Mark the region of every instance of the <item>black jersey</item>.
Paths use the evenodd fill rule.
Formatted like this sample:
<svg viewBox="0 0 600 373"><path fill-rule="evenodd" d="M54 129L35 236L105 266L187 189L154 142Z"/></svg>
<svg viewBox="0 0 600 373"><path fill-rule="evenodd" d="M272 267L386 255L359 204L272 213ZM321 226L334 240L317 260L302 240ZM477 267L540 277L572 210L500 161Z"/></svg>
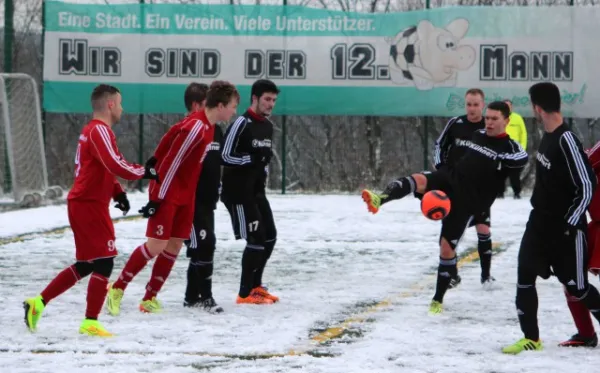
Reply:
<svg viewBox="0 0 600 373"><path fill-rule="evenodd" d="M249 109L227 128L224 139L221 153L224 167L223 171L221 199L227 203L241 203L253 200L257 194L264 193L265 171L271 159L271 153L273 130L273 124L269 119L258 115Z"/></svg>
<svg viewBox="0 0 600 373"><path fill-rule="evenodd" d="M484 211L491 207L497 195L497 181L500 176L500 171L505 168L521 168L525 166L528 160L528 155L518 143L505 134L498 137L488 136L484 129L473 132L470 140L458 140L457 145L464 149L464 156L450 169L450 173L454 192L460 196L463 202L468 204L468 208L474 213Z"/></svg>
<svg viewBox="0 0 600 373"><path fill-rule="evenodd" d="M548 216L563 220L571 226L583 225L587 221L585 213L597 185L597 179L579 140L564 123L551 133L544 133L536 156L536 173L534 190L531 199L533 210Z"/></svg>
<svg viewBox="0 0 600 373"><path fill-rule="evenodd" d="M466 153L466 148L461 140L470 140L473 133L474 132L485 128L485 122L483 118L478 122L470 122L465 115L451 118L447 123L436 142L434 152L434 163L436 170L444 165L453 167L457 162Z"/></svg>
<svg viewBox="0 0 600 373"><path fill-rule="evenodd" d="M196 206L209 206L215 208L219 198L219 190L221 179L221 158L220 149L223 137L223 130L217 125L215 125L213 142L208 147L204 159L196 190Z"/></svg>

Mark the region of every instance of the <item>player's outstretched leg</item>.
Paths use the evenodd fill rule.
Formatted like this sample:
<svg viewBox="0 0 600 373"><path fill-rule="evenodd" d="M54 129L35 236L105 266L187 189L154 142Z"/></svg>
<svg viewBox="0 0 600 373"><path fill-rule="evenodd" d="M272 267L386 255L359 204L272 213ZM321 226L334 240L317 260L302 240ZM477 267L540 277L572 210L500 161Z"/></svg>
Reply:
<svg viewBox="0 0 600 373"><path fill-rule="evenodd" d="M93 261L93 271L88 285L87 304L85 318L80 325L79 332L86 335L104 337L113 337L112 333L108 332L98 320L98 318L108 292L108 280L112 272L114 265L114 257L98 259Z"/></svg>
<svg viewBox="0 0 600 373"><path fill-rule="evenodd" d="M591 315L586 306L577 299L568 295L568 294L565 288L565 294L568 306L578 332L569 339L560 343L559 346L564 347L596 347L598 343L598 339L592 322Z"/></svg>
<svg viewBox="0 0 600 373"><path fill-rule="evenodd" d="M416 192L421 193L425 191L427 180L423 174L414 174L410 176L400 178L389 183L384 191L380 195L374 192L366 189L362 191L361 195L363 200L366 204L369 212L374 214L377 213L382 205L390 201L403 198L409 194Z"/></svg>
<svg viewBox="0 0 600 373"><path fill-rule="evenodd" d="M146 265L150 260L156 256L148 247L147 243L144 243L136 248L129 258L118 279L115 283L109 285L107 300L107 308L110 315L115 316L119 315L120 311L120 307L124 292L127 286L133 279Z"/></svg>
<svg viewBox="0 0 600 373"><path fill-rule="evenodd" d="M92 264L87 262L77 262L59 273L38 296L25 300L23 304L25 312L25 322L29 330L33 332L37 330L37 325L41 317L45 307L49 302L63 293L72 287L81 279L89 275L92 271Z"/></svg>

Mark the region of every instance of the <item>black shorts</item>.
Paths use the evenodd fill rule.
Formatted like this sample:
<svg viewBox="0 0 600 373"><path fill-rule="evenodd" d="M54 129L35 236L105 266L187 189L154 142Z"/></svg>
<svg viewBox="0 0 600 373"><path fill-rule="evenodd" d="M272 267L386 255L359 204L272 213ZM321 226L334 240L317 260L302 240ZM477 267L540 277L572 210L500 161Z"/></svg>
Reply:
<svg viewBox="0 0 600 373"><path fill-rule="evenodd" d="M265 242L276 239L277 232L271 208L266 196L257 196L254 200L238 204L225 204L231 218L234 235L236 239L245 239L249 245L256 245L263 246Z"/></svg>
<svg viewBox="0 0 600 373"><path fill-rule="evenodd" d="M192 257L193 251L201 251L210 250L214 252L216 246L214 206L207 206L197 205L194 212L193 225L189 240L184 241L187 248L187 257Z"/></svg>
<svg viewBox="0 0 600 373"><path fill-rule="evenodd" d="M530 276L529 280L534 280L537 276L548 278L553 273L563 285L580 290L585 289L587 285L588 252L587 248L586 225L576 228L569 225L561 219L547 218L539 215L532 211L522 239L518 258L519 276Z"/></svg>

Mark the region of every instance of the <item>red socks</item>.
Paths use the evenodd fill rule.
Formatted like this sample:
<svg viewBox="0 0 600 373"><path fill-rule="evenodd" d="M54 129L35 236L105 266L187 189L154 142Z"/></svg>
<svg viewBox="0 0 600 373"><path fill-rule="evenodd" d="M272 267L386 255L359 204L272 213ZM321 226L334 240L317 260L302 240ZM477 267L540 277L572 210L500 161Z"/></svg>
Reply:
<svg viewBox="0 0 600 373"><path fill-rule="evenodd" d="M151 278L146 287L146 293L143 299L144 301L152 299L159 292L166 281L171 271L177 257L173 254L163 251L157 258L154 264L152 272Z"/></svg>
<svg viewBox="0 0 600 373"><path fill-rule="evenodd" d="M105 277L96 273L93 273L89 281L88 286L87 299L86 318L91 319L97 319L100 313L104 303L108 290L108 278Z"/></svg>
<svg viewBox="0 0 600 373"><path fill-rule="evenodd" d="M588 309L584 304L576 299L571 298L570 296L565 293L567 300L567 304L571 313L577 329L580 336L585 337L591 337L594 335L595 331L591 317L590 311Z"/></svg>
<svg viewBox="0 0 600 373"><path fill-rule="evenodd" d="M43 299L45 304L47 304L53 299L60 295L72 287L81 279L74 265L72 265L59 273L47 286L41 293Z"/></svg>
<svg viewBox="0 0 600 373"><path fill-rule="evenodd" d="M113 288L125 290L128 284L146 265L153 257L151 255L145 244L142 244L136 248L127 262L120 275L117 281L113 284Z"/></svg>

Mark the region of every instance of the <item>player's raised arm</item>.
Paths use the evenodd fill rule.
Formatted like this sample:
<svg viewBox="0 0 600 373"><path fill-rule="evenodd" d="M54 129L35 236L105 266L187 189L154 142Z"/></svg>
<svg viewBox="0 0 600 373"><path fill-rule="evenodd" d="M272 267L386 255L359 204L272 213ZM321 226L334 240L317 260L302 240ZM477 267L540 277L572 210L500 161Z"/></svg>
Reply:
<svg viewBox="0 0 600 373"><path fill-rule="evenodd" d="M596 178L592 168L589 162L586 158L581 144L571 131L566 131L561 136L559 142L560 147L568 167L572 183L575 188L575 195L566 215L567 222L571 225L577 225L581 220L582 215L584 215L591 201L596 185Z"/></svg>
<svg viewBox="0 0 600 373"><path fill-rule="evenodd" d="M104 164L105 167L113 174L127 180L137 180L143 178L145 174L145 167L141 165L129 163L122 156L118 150L113 132L108 127L101 125L97 125L90 133L90 140L93 146L93 155Z"/></svg>
<svg viewBox="0 0 600 373"><path fill-rule="evenodd" d="M225 137L223 141L222 158L225 164L229 166L237 166L252 165L252 160L251 155L247 153L242 153L237 150L237 146L247 124L247 119L243 116L239 116L235 122L228 127Z"/></svg>
<svg viewBox="0 0 600 373"><path fill-rule="evenodd" d="M499 153L498 158L502 160L502 166L509 168L524 168L528 161L528 155L526 151L520 146L520 144L513 140L510 140L511 151L509 152Z"/></svg>
<svg viewBox="0 0 600 373"><path fill-rule="evenodd" d="M452 140L449 135L450 129L455 122L458 117L454 117L449 120L438 138L435 143L434 152L434 157L433 159L435 168L438 169L443 165L452 142Z"/></svg>
<svg viewBox="0 0 600 373"><path fill-rule="evenodd" d="M177 171L186 157L190 154L192 149L199 145L204 135L203 127L206 125L199 120L197 120L189 132L181 130L173 137L170 146L163 159L160 160L158 171L162 178L162 182L159 188L151 188L150 201L160 201L164 199L168 192Z"/></svg>

